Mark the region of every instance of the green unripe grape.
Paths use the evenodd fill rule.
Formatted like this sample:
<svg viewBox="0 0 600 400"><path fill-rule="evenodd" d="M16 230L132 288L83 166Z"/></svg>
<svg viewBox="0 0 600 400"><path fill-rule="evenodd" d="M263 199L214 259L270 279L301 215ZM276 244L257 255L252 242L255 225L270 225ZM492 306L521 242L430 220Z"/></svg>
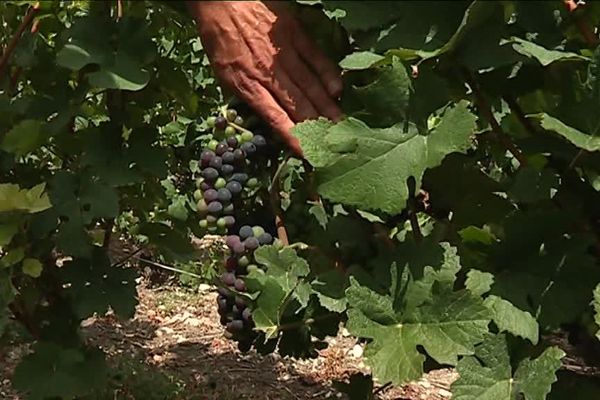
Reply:
<svg viewBox="0 0 600 400"><path fill-rule="evenodd" d="M217 233L220 235L224 235L227 233L227 229L224 225L223 227L217 226Z"/></svg>
<svg viewBox="0 0 600 400"><path fill-rule="evenodd" d="M225 132L225 137L231 137L236 135L236 129L234 127L230 126L229 126L225 129L224 134Z"/></svg>
<svg viewBox="0 0 600 400"><path fill-rule="evenodd" d="M238 265L242 267L245 267L249 265L250 261L248 257L247 256L243 256L238 259Z"/></svg>
<svg viewBox="0 0 600 400"><path fill-rule="evenodd" d="M241 135L242 142L247 142L251 141L254 136L254 135L252 132L248 131L243 131Z"/></svg>
<svg viewBox="0 0 600 400"><path fill-rule="evenodd" d="M237 111L234 109L228 109L226 112L226 117L228 121L232 122L236 119L237 115Z"/></svg>
<svg viewBox="0 0 600 400"><path fill-rule="evenodd" d="M198 201L203 198L202 190L198 189L194 191L193 196L196 201Z"/></svg>
<svg viewBox="0 0 600 400"><path fill-rule="evenodd" d="M226 227L226 222L225 218L222 218L222 217L218 219L216 223L217 227L221 229Z"/></svg>
<svg viewBox="0 0 600 400"><path fill-rule="evenodd" d="M260 270L260 269L257 265L253 264L251 264L247 266L247 273L249 274L256 271Z"/></svg>
<svg viewBox="0 0 600 400"><path fill-rule="evenodd" d="M265 233L265 230L260 226L253 226L252 229L254 237L258 238L260 236Z"/></svg>
<svg viewBox="0 0 600 400"><path fill-rule="evenodd" d="M254 187L258 186L258 179L254 177L251 178L247 180L249 181L246 182L246 186L250 188L254 188Z"/></svg>
<svg viewBox="0 0 600 400"><path fill-rule="evenodd" d="M199 221L199 224L200 228L205 229L209 228L208 227L208 221L205 219L203 219Z"/></svg>
<svg viewBox="0 0 600 400"><path fill-rule="evenodd" d="M234 137L236 137L237 142L241 144L242 142L242 138L241 134L238 134Z"/></svg>
<svg viewBox="0 0 600 400"><path fill-rule="evenodd" d="M204 178L200 177L201 178L196 179L195 184L198 189L202 188L201 187L201 185L204 181Z"/></svg>
<svg viewBox="0 0 600 400"><path fill-rule="evenodd" d="M216 140L210 140L207 146L210 150L215 151L217 146L218 146L219 142Z"/></svg>
<svg viewBox="0 0 600 400"><path fill-rule="evenodd" d="M208 232L212 234L217 233L217 227L215 226L211 226L207 228Z"/></svg>
<svg viewBox="0 0 600 400"><path fill-rule="evenodd" d="M274 247L278 250L282 250L284 247L284 245L282 241L277 238L275 238L273 244Z"/></svg>
<svg viewBox="0 0 600 400"><path fill-rule="evenodd" d="M208 117L206 121L208 127L210 128L214 128L216 120L216 117L212 116L210 117Z"/></svg>
<svg viewBox="0 0 600 400"><path fill-rule="evenodd" d="M196 202L197 212L201 215L206 215L208 211L208 207L206 203L203 198L201 198Z"/></svg>
<svg viewBox="0 0 600 400"><path fill-rule="evenodd" d="M225 187L227 183L225 179L221 177L219 177L216 181L214 186L215 186L216 189L220 189Z"/></svg>
<svg viewBox="0 0 600 400"><path fill-rule="evenodd" d="M243 126L244 122L245 122L243 118L239 115L235 118L234 123L239 126Z"/></svg>

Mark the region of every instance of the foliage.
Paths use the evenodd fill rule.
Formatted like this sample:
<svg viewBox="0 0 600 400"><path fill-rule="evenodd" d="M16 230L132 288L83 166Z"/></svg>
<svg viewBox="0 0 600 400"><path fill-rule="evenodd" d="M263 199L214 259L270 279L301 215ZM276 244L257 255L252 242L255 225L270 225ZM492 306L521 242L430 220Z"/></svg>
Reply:
<svg viewBox="0 0 600 400"><path fill-rule="evenodd" d="M317 27L311 31L344 70L345 90L341 102L346 118L336 123L322 119L300 123L294 130L306 154L303 163L275 149L257 177L262 181L248 206L254 219L265 218L265 209L284 222L288 239L256 250L257 269L245 276L257 331L256 351L313 357L327 335L335 335L342 321L351 333L367 341L365 356L377 380L401 384L441 365L456 366L461 376L452 389L457 399L545 399L552 388L572 387L569 397L587 399L594 383L571 385L574 376L559 371L564 353L547 340L550 333L599 319L600 159L598 141L600 93L600 52L593 31L600 22L600 8L593 2L571 13L562 1L472 1L398 2L298 1L297 14ZM200 150L212 137L203 118L222 101L191 23L159 3L127 2L121 17L112 2L56 2L46 2L37 15L40 31L23 35L9 64L10 79L3 79L0 97L0 307L24 325L37 342L35 350L18 368L14 385L38 399L48 384L48 395L67 399L86 394L106 376L102 354L82 343L76 332L82 318L111 309L124 318L134 311L134 273L120 265L109 265L103 245L115 226L124 227L167 261L186 263L195 257L188 242L191 234L201 235L192 195ZM29 2L3 2L0 15L7 32L15 32ZM372 385L363 375L353 379L369 399ZM56 269L57 256L72 258Z"/></svg>

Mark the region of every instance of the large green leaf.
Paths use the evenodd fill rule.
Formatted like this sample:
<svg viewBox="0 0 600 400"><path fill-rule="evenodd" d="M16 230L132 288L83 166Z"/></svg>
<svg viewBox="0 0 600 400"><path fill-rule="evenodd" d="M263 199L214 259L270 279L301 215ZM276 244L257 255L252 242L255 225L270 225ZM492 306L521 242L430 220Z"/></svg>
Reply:
<svg viewBox="0 0 600 400"><path fill-rule="evenodd" d="M545 113L532 116L539 120L544 129L554 132L563 137L576 146L587 151L596 151L600 150L600 136L595 136L584 133L572 127L565 124L561 121Z"/></svg>
<svg viewBox="0 0 600 400"><path fill-rule="evenodd" d="M528 359L521 361L513 376L506 340L503 335L490 336L490 337L477 348L474 356L466 357L459 361L457 368L460 378L452 384L453 399L462 400L516 400L524 396L524 400L544 400L550 391L552 383L556 381L555 373L559 369L564 352L556 347L547 348L538 358L532 360Z"/></svg>
<svg viewBox="0 0 600 400"><path fill-rule="evenodd" d="M508 301L497 296L491 295L485 299L484 304L491 310L493 320L501 332L506 331L529 340L534 344L537 344L539 337L539 327L535 318L528 312L520 310Z"/></svg>
<svg viewBox="0 0 600 400"><path fill-rule="evenodd" d="M50 201L48 196L44 191L46 185L42 183L30 189L21 189L17 184L0 184L0 212L21 211L21 212L36 213L47 209L51 207Z"/></svg>
<svg viewBox="0 0 600 400"><path fill-rule="evenodd" d="M299 124L294 131L304 149L306 159L317 168L319 174L318 191L322 196L332 201L354 206L364 210L380 210L391 214L400 212L404 207L409 194L407 183L408 178L413 177L416 181L416 188L419 189L422 176L426 169L436 166L449 154L455 152L464 152L470 148L475 131L475 116L468 110L466 102L462 101L443 112L439 124L427 135L419 135L413 129L405 134L401 126L396 126L386 129L372 129L357 119L349 119L332 126L325 131L326 124L322 123ZM318 129L322 129L321 134L321 147L317 148Z"/></svg>
<svg viewBox="0 0 600 400"><path fill-rule="evenodd" d="M23 120L6 133L1 144L0 148L8 152L13 153L18 156L23 156L35 150L41 146L45 140L45 136L42 130L43 124L37 120Z"/></svg>
<svg viewBox="0 0 600 400"><path fill-rule="evenodd" d="M562 61L584 61L588 60L586 57L570 52L554 50L549 50L532 42L515 37L512 37L509 41L514 49L517 52L528 57L536 59L542 66L547 66L553 62Z"/></svg>

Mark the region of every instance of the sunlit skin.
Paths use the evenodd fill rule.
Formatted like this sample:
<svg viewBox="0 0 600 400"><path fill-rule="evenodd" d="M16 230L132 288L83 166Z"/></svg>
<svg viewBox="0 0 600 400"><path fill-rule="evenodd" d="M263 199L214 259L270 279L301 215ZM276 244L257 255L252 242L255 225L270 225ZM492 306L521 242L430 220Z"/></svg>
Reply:
<svg viewBox="0 0 600 400"><path fill-rule="evenodd" d="M296 154L302 155L298 140L289 132L296 122L323 116L337 121L342 113L336 103L342 91L342 83L339 69L323 53L308 36L298 22L285 7L285 2L235 1L188 1L188 7L197 22L200 37L219 81L254 109L260 117L270 124Z"/></svg>

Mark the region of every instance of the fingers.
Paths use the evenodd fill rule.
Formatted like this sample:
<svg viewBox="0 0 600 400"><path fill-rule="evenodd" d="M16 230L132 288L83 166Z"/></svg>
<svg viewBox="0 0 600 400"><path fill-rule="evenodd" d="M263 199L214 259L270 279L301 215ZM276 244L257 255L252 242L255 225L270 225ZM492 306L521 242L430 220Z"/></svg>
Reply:
<svg viewBox="0 0 600 400"><path fill-rule="evenodd" d="M277 65L274 69L272 79L262 83L272 93L278 101L292 117L295 122L300 122L305 120L318 118L319 114L311 102L304 93L292 80L288 74L281 66Z"/></svg>
<svg viewBox="0 0 600 400"><path fill-rule="evenodd" d="M318 113L334 121L338 121L341 116L341 111L319 79L305 64L295 50L291 50L282 57L282 64L288 75L292 80L302 91L315 108Z"/></svg>
<svg viewBox="0 0 600 400"><path fill-rule="evenodd" d="M298 52L306 62L316 73L320 78L329 95L337 99L340 96L343 88L339 70L335 64L330 61L306 33L299 27L292 35L294 44Z"/></svg>

